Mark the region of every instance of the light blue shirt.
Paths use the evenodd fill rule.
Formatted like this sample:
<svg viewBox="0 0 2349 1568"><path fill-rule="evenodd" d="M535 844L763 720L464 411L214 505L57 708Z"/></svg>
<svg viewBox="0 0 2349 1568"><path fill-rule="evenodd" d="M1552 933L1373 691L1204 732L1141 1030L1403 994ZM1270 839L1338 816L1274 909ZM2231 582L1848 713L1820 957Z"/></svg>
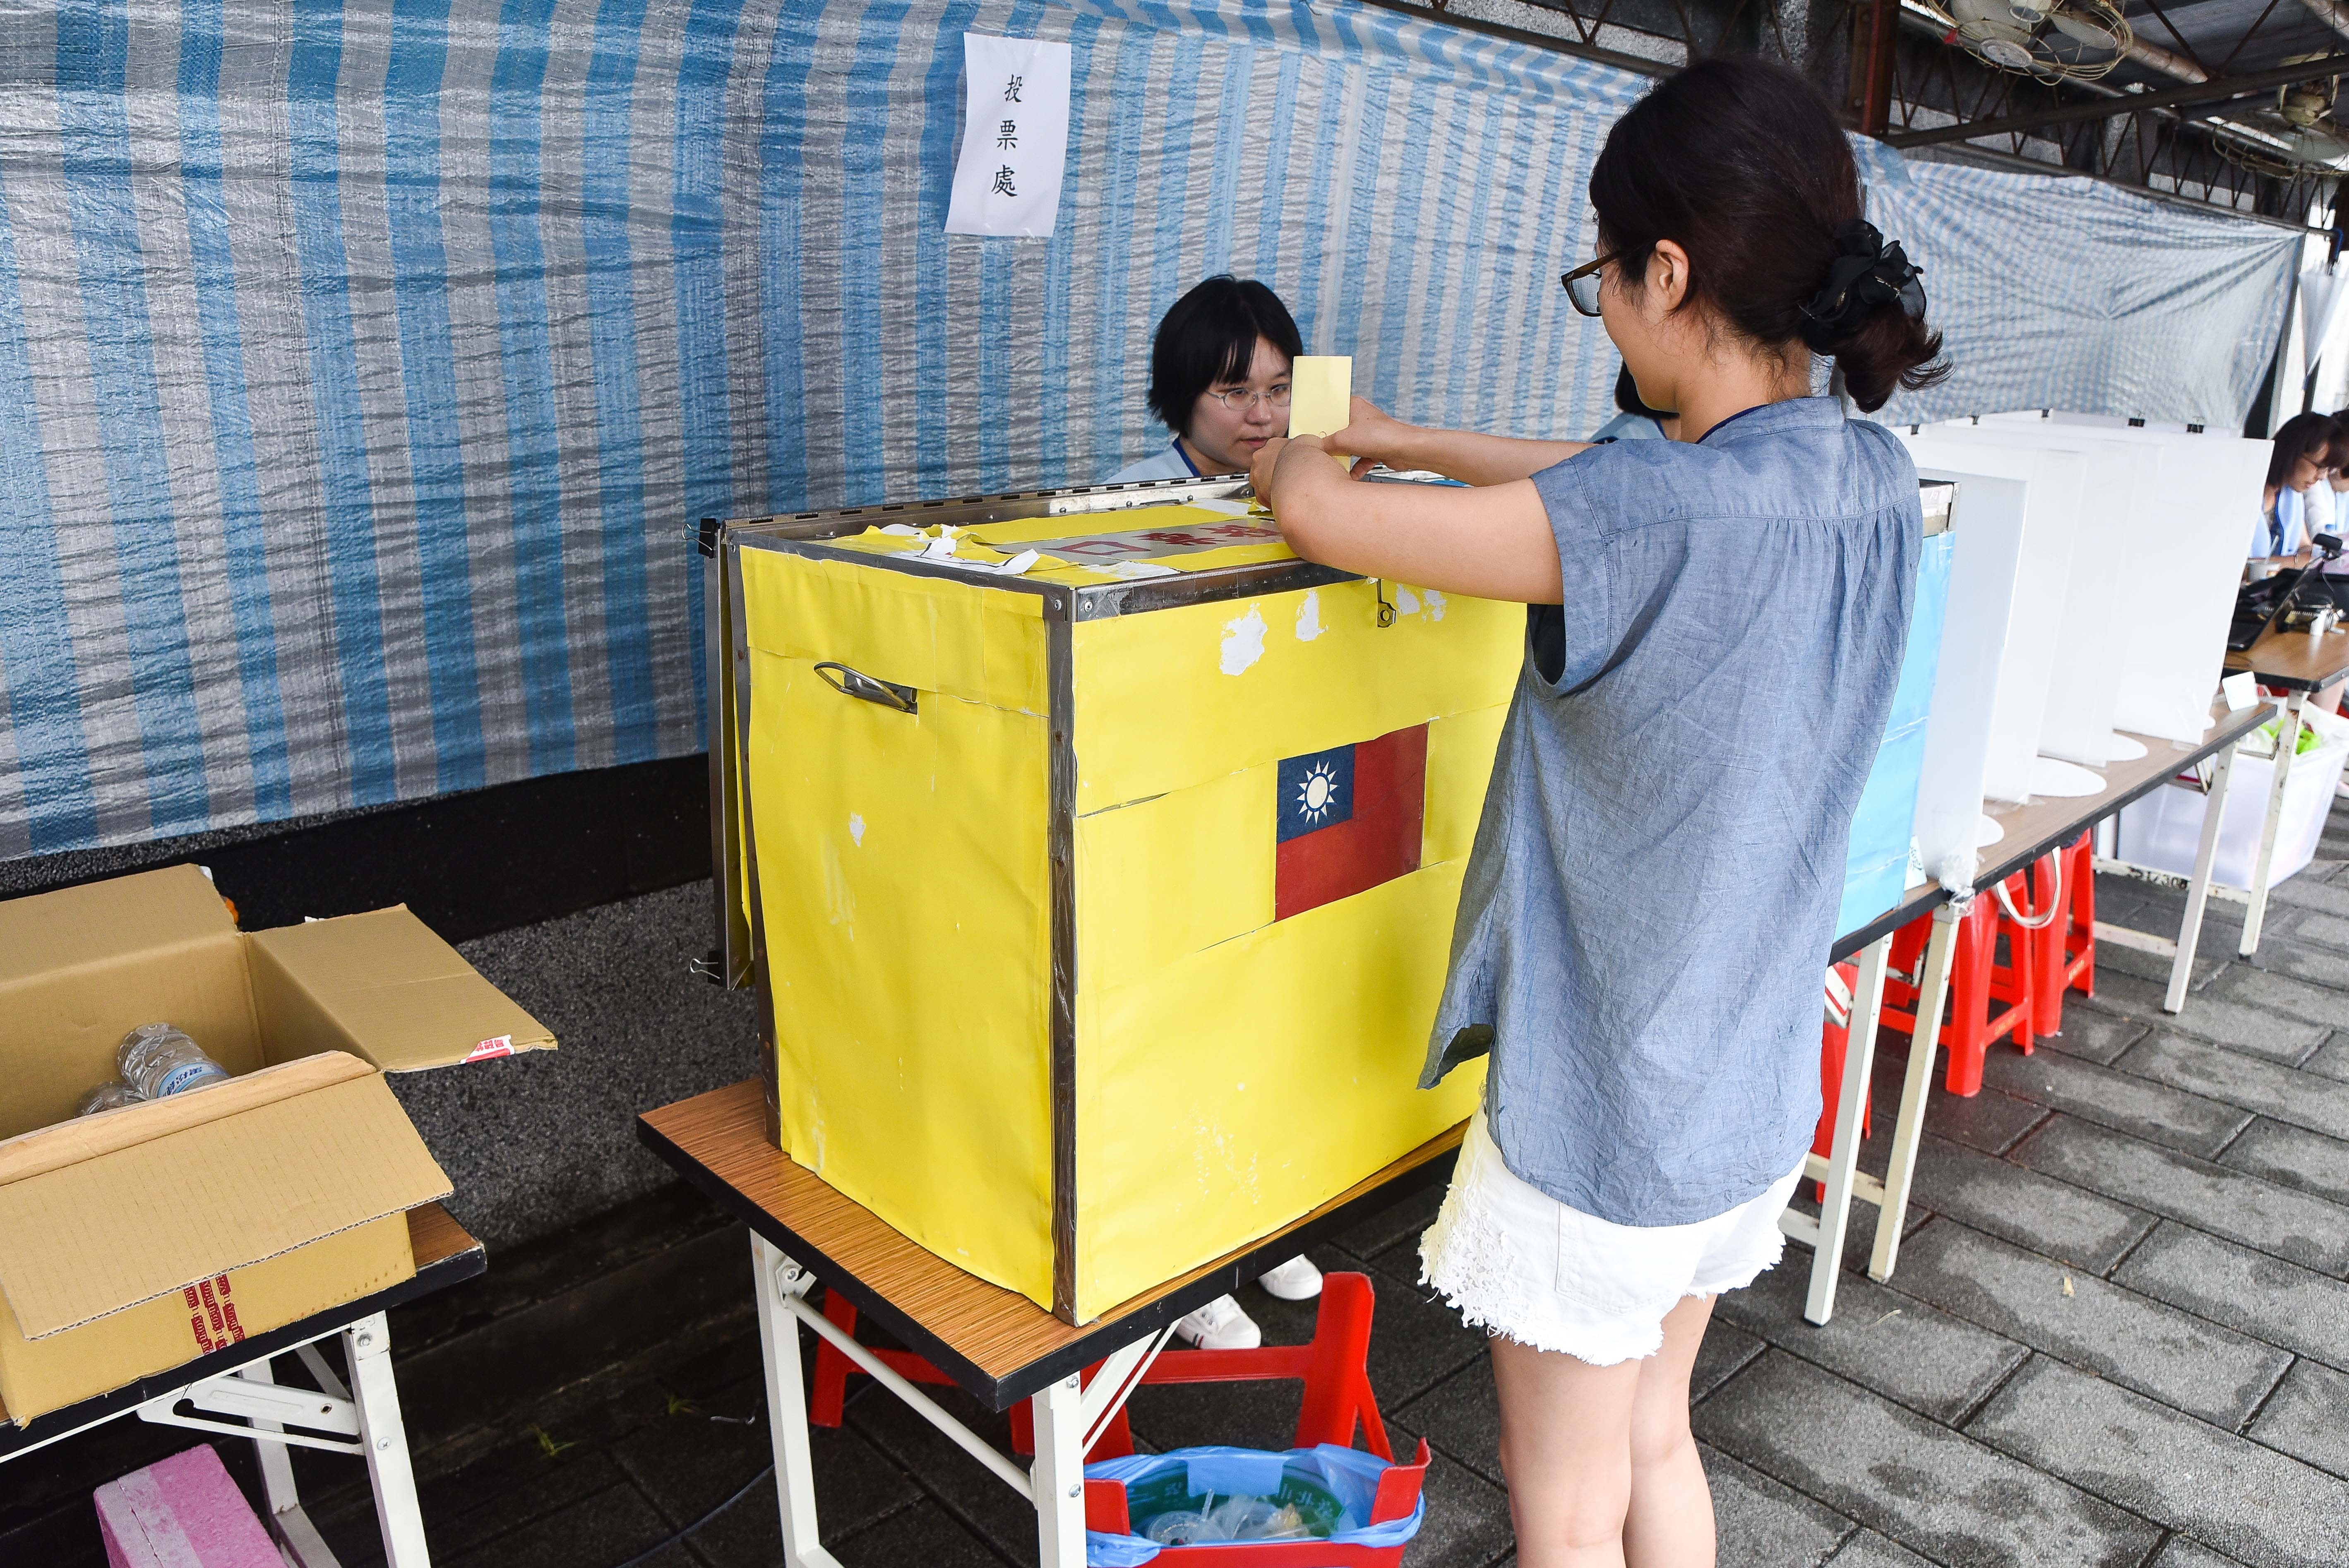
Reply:
<svg viewBox="0 0 2349 1568"><path fill-rule="evenodd" d="M2255 525L2248 557L2255 559L2296 553L2306 542L2304 526L2305 499L2302 492L2287 489L2279 490L2272 516L2263 510Z"/></svg>
<svg viewBox="0 0 2349 1568"><path fill-rule="evenodd" d="M1434 1023L1423 1087L1458 1061L1490 1048L1486 1122L1509 1170L1566 1205L1621 1225L1657 1226L1705 1221L1757 1196L1792 1170L1810 1144L1820 1111L1821 986L1843 889L1849 832L1899 677L1923 540L1917 473L1904 449L1878 425L1846 419L1833 399L1804 398L1746 410L1695 442L1630 441L1593 448L1533 477L1558 542L1565 603L1530 609L1527 655L1505 727L1459 905L1446 989Z"/></svg>
<svg viewBox="0 0 2349 1568"><path fill-rule="evenodd" d="M1170 442L1168 448L1127 466L1112 476L1105 483L1125 483L1200 477L1199 470L1192 464L1181 447L1178 439Z"/></svg>

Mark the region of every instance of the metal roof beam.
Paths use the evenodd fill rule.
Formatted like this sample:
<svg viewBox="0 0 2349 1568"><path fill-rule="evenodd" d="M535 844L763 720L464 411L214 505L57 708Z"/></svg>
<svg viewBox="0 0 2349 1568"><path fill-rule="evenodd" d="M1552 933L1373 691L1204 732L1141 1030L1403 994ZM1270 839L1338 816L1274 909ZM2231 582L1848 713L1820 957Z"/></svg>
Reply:
<svg viewBox="0 0 2349 1568"><path fill-rule="evenodd" d="M1898 149L1970 140L1973 138L2106 119L2123 114L2189 105L2217 104L2309 80L2349 74L2349 55L2335 55L2311 62L2144 93L2126 93L2093 103L2081 103L1930 129L1896 132L1881 139Z"/></svg>

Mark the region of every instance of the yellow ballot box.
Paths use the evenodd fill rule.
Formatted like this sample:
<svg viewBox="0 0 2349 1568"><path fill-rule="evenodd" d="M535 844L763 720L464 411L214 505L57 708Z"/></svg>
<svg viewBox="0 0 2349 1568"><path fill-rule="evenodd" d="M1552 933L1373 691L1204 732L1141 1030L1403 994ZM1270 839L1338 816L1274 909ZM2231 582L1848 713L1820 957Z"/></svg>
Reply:
<svg viewBox="0 0 2349 1568"><path fill-rule="evenodd" d="M1482 1071L1459 1071L1434 1092L1414 1087L1444 974L1453 915L1523 643L1522 609L1344 574L1296 560L1237 478L733 521L710 528L714 787L727 975L761 990L773 1135L782 1150L923 1246L1077 1323L1252 1242L1328 1201L1470 1114Z"/></svg>

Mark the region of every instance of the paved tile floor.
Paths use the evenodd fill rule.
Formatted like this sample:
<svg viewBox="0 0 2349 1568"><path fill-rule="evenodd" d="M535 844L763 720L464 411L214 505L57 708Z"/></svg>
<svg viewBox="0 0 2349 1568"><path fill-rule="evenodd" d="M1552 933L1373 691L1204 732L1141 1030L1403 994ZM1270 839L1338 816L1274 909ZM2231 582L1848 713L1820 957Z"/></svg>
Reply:
<svg viewBox="0 0 2349 1568"><path fill-rule="evenodd" d="M1835 1323L1818 1329L1801 1321L1806 1251L1722 1304L1698 1369L1694 1421L1713 1482L1725 1568L1920 1564L2184 1568L2349 1563L2349 813L2341 813L2311 870L2279 889L2259 964L2235 963L2236 911L2214 904L2192 999L2176 1020L2160 1014L2156 962L2107 946L2094 1002L2073 1000L2061 1035L2027 1057L1999 1047L1977 1098L1934 1100L1909 1238L1889 1286L1847 1271ZM738 1330L660 1374L611 1391L424 1486L436 1562L447 1568L616 1568L648 1550L660 1568L776 1562L775 1497L766 1482L682 1542L662 1545L751 1479L765 1461L754 1338ZM1415 1288L1415 1237L1433 1211L1430 1194L1361 1223L1315 1254L1322 1266L1368 1272L1379 1294L1371 1377L1400 1447L1424 1434L1436 1449L1426 1526L1407 1561L1423 1568L1506 1563L1511 1548L1492 1382L1479 1339ZM816 1444L825 1535L844 1564L1033 1563L1032 1526L1015 1497L886 1396L867 1390ZM1154 1449L1210 1441L1282 1447L1296 1412L1295 1393L1263 1386L1143 1390L1132 1408L1138 1439ZM2174 930L2174 898L2107 880L2100 893L2106 919ZM352 1568L379 1560L360 1501L346 1491L326 1521ZM1251 1292L1247 1303L1275 1340L1307 1337L1312 1313ZM1878 1105L1896 1104L1900 1058L1878 1064ZM1001 1442L1006 1425L951 1394L947 1401ZM1849 1257L1864 1264L1873 1215L1862 1208ZM1880 1170L1889 1118L1868 1152Z"/></svg>

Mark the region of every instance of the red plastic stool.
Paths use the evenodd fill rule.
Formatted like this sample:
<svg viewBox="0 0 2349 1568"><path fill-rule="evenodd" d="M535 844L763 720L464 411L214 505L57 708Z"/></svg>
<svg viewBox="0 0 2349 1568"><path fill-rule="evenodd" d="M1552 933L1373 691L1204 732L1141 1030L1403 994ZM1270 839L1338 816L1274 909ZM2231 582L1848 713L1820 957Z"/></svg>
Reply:
<svg viewBox="0 0 2349 1568"><path fill-rule="evenodd" d="M1238 1350L1163 1351L1146 1368L1139 1383L1155 1385L1296 1378L1305 1384L1294 1447L1351 1446L1359 1424L1372 1453L1392 1462L1392 1451L1365 1370L1375 1296L1366 1274L1341 1272L1325 1274L1313 1339L1303 1345ZM846 1377L859 1369L827 1341L819 1340L808 1415L812 1426L837 1427L842 1420ZM878 1350L873 1353L894 1371L916 1383L949 1384L952 1380L914 1352ZM1119 1408L1086 1456L1087 1461L1128 1456L1133 1449L1123 1408ZM1010 1411L1014 1451L1034 1452L1032 1415L1024 1401ZM823 1309L826 1318L853 1335L856 1309L837 1293L827 1291ZM1101 1369L1098 1362L1081 1374L1088 1385Z"/></svg>
<svg viewBox="0 0 2349 1568"><path fill-rule="evenodd" d="M2084 833L2080 840L2032 867L2034 885L2045 880L2037 875L2042 866L2054 866L2060 884L2051 890L2033 885L2033 907L2044 907L2050 896L2059 901L2061 911L2046 928L2030 934L2035 944L2036 1015L2033 1019L2033 1035L2051 1036L2061 1033L2063 1002L2070 990L2093 997L2095 958L2094 858L2092 833Z"/></svg>
<svg viewBox="0 0 2349 1568"><path fill-rule="evenodd" d="M1949 993L1950 1018L1939 1027L1937 1041L1951 1054L1945 1084L1950 1093L1968 1098L1980 1091L1983 1060L1991 1043L2007 1037L2025 1054L2033 1052L2037 999L2034 974L2037 946L2031 930L2005 914L1993 889L1982 889L1955 931ZM1934 920L1921 915L1896 934L1890 957L1893 970L1919 975ZM1916 1037L1918 992L1913 982L1888 977L1882 1024ZM2027 872L2017 872L2002 884L2019 912L2029 905ZM2000 936L2008 938L2009 962L1996 961Z"/></svg>
<svg viewBox="0 0 2349 1568"><path fill-rule="evenodd" d="M1812 1152L1825 1159L1832 1154L1834 1132L1849 1038L1849 1020L1857 978L1857 965L1847 961L1832 965L1827 972L1821 1063L1823 1109L1816 1130ZM1861 1138L1872 1135L1872 1106L1869 1093L1863 1092ZM1813 1182L1816 1196L1824 1202L1824 1182Z"/></svg>

